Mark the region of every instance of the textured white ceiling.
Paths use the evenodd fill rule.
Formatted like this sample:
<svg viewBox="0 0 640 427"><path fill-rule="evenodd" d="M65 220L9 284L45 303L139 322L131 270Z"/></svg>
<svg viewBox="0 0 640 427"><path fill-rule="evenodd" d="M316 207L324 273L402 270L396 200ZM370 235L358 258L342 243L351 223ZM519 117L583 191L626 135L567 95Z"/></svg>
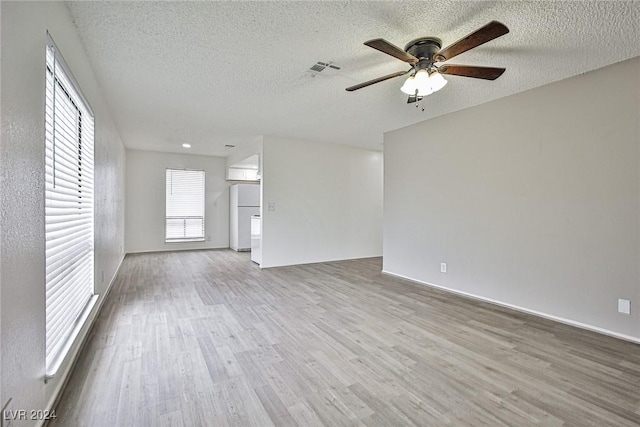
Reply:
<svg viewBox="0 0 640 427"><path fill-rule="evenodd" d="M172 152L184 152L181 143L192 143L191 153L228 156L234 149L224 149L225 144L240 146L261 134L380 149L384 132L572 76L640 55L640 2L604 1L595 2L443 1L420 2L67 2L127 147ZM510 33L453 59L450 63L507 67L504 75L494 82L448 75L449 85L426 100L424 112L407 103L399 89L405 79L401 77L350 93L344 90L347 86L408 68L405 63L363 45L366 40L381 37L403 48L408 41L423 36L438 36L445 47L494 19L502 22L510 28ZM318 61L333 62L343 67L340 72L314 74L308 69Z"/></svg>

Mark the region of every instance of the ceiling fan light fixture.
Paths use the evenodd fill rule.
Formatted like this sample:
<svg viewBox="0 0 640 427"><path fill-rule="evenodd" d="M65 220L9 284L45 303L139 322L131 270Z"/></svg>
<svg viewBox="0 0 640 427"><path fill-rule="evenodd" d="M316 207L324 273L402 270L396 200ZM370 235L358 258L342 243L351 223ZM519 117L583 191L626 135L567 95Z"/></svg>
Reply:
<svg viewBox="0 0 640 427"><path fill-rule="evenodd" d="M414 75L409 77L401 88L401 91L409 95L423 97L431 94L443 88L447 83L443 76L436 71L432 71L430 75L426 69L420 69Z"/></svg>
<svg viewBox="0 0 640 427"><path fill-rule="evenodd" d="M435 71L429 76L429 81L431 85L433 92L436 92L443 88L447 83L447 81L439 72Z"/></svg>
<svg viewBox="0 0 640 427"><path fill-rule="evenodd" d="M433 93L433 86L428 73L426 69L420 69L413 75L409 77L401 88L401 91L409 95L414 96L418 96L422 97Z"/></svg>
<svg viewBox="0 0 640 427"><path fill-rule="evenodd" d="M413 75L409 76L401 88L401 91L409 95L415 95L416 87L415 79Z"/></svg>
<svg viewBox="0 0 640 427"><path fill-rule="evenodd" d="M415 79L415 83L417 91L417 96L425 96L429 95L433 92L433 88L430 80L428 71L425 69L421 69L416 72ZM416 95L415 90L413 95Z"/></svg>

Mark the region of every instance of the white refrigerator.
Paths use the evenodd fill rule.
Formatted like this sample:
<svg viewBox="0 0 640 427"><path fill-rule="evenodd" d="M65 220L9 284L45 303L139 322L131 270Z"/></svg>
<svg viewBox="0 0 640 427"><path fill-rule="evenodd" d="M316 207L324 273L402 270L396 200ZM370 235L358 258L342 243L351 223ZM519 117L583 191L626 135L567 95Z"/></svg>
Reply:
<svg viewBox="0 0 640 427"><path fill-rule="evenodd" d="M230 248L237 251L249 251L251 248L251 216L260 214L260 188L259 184L235 184L230 187Z"/></svg>

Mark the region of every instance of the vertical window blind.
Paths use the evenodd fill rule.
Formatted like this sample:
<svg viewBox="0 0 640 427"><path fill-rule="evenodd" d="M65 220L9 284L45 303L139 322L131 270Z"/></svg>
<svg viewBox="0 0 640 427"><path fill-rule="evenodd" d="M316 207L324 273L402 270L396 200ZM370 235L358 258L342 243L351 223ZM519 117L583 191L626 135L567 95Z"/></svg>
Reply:
<svg viewBox="0 0 640 427"><path fill-rule="evenodd" d="M46 368L48 377L53 375L65 356L94 302L94 211L93 206L94 172L94 117L57 49L49 38L46 51L45 144L45 220L46 300Z"/></svg>
<svg viewBox="0 0 640 427"><path fill-rule="evenodd" d="M203 241L205 233L204 224L205 198L205 172L196 170L186 170L166 169L166 230L165 239L166 243L175 242L182 242Z"/></svg>

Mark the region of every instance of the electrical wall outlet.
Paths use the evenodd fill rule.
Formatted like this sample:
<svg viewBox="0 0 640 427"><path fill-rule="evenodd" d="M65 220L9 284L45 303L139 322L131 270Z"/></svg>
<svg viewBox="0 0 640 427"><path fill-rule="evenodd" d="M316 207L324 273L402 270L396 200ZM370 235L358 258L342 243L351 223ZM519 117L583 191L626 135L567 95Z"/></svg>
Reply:
<svg viewBox="0 0 640 427"><path fill-rule="evenodd" d="M267 211L276 211L276 203L274 202L268 202L267 207Z"/></svg>
<svg viewBox="0 0 640 427"><path fill-rule="evenodd" d="M444 262L440 264L440 269L441 273L447 273L447 264L448 263Z"/></svg>
<svg viewBox="0 0 640 427"><path fill-rule="evenodd" d="M618 312L623 314L630 315L630 300L622 299L618 299Z"/></svg>

